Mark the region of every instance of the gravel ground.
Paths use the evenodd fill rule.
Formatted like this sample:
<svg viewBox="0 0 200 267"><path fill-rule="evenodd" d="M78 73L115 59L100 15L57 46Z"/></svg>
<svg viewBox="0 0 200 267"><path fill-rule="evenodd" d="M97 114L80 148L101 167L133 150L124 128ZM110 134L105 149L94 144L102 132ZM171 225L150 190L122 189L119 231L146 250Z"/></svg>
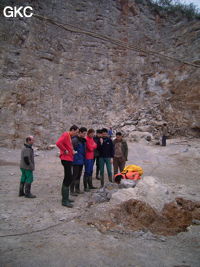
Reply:
<svg viewBox="0 0 200 267"><path fill-rule="evenodd" d="M102 206L106 209L115 205L110 203L96 204L90 207L90 202L94 191L75 197L75 204L73 209L62 207L60 201L60 191L63 174L63 169L57 156L57 150L43 151L37 151L36 163L35 180L32 186L32 192L37 195L36 199L18 198L18 191L20 172L18 165L21 150L12 150L5 148L1 148L0 155L0 236L1 240L0 245L0 266L42 266L46 264L50 266L172 266L199 266L200 258L200 225L191 225L186 232L182 232L175 236L165 237L142 231L130 232L111 231L101 232L93 225L87 223L87 216L92 216ZM156 177L161 184L165 184L177 195L187 199L199 201L200 183L199 175L200 147L199 140L191 139L170 139L167 147L153 146L146 143L129 143L129 160L126 164L136 164L144 167L144 175ZM94 179L94 184L99 187L99 181Z"/></svg>

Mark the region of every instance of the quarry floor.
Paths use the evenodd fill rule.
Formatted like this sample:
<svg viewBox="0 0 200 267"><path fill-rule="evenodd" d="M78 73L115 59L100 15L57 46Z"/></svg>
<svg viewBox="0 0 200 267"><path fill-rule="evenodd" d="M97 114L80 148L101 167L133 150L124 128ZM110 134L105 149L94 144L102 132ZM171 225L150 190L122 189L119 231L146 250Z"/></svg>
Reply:
<svg viewBox="0 0 200 267"><path fill-rule="evenodd" d="M1 148L0 155L0 266L67 266L153 266L172 266L177 267L200 266L200 225L190 225L186 231L173 236L164 236L154 235L149 232L133 232L128 234L124 232L99 231L95 226L87 223L87 215L91 209L90 203L93 192L85 193L74 198L75 204L73 209L66 208L61 205L60 189L63 177L63 168L58 157L56 149L45 151L36 151L36 163L35 180L32 186L32 193L37 195L37 199L26 199L18 196L18 191L20 176L18 164L20 157L20 150L14 149ZM175 196L180 196L190 200L200 201L200 143L198 139L189 139L169 139L166 147L157 146L144 143L129 143L129 160L127 164L136 164L143 167L145 176L157 177L161 184L166 184L174 192ZM98 213L98 204L94 204L91 208ZM99 182L94 178L94 185L99 186Z"/></svg>

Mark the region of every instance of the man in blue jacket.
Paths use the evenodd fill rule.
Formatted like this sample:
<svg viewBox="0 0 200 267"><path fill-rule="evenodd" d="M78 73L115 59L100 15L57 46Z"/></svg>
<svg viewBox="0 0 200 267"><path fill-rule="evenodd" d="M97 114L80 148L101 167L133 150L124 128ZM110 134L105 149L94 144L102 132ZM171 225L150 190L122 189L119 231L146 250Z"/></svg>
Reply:
<svg viewBox="0 0 200 267"><path fill-rule="evenodd" d="M102 131L102 139L101 137L98 143L99 159L100 174L101 186L102 188L104 185L104 165L106 164L107 171L108 175L109 181L112 182L112 162L114 155L114 149L112 140L108 136L108 130L105 128L103 128Z"/></svg>
<svg viewBox="0 0 200 267"><path fill-rule="evenodd" d="M70 189L71 195L76 196L82 193L80 190L80 180L83 168L83 166L85 162L86 142L86 141L85 137L87 133L87 129L85 127L81 127L79 130L78 136L76 136L72 137L72 141L73 147L75 151L74 160L72 164L73 166L73 180L70 186Z"/></svg>

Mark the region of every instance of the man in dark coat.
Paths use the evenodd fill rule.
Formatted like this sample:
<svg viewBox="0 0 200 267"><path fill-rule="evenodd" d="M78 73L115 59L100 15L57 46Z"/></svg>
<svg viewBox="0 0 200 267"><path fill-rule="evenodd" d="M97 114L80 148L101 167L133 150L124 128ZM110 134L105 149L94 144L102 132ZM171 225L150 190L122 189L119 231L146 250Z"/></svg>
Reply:
<svg viewBox="0 0 200 267"><path fill-rule="evenodd" d="M99 153L98 149L95 149L94 154L95 158L94 159L96 162L96 179L99 180L100 180L99 175L100 168L99 163ZM98 129L96 132L96 135L94 136L94 140L96 143L97 144L99 143L100 139L102 136L102 130Z"/></svg>
<svg viewBox="0 0 200 267"><path fill-rule="evenodd" d="M164 123L162 127L162 146L166 146L166 142L168 134L168 128L166 123Z"/></svg>
<svg viewBox="0 0 200 267"><path fill-rule="evenodd" d="M19 196L24 196L28 198L35 198L36 196L31 194L31 185L33 181L33 172L35 168L34 157L34 152L32 146L34 142L34 138L33 136L29 136L26 138L26 142L21 152L21 154L20 169L22 173L21 177L19 193ZM24 193L24 189L25 187L25 191Z"/></svg>
<svg viewBox="0 0 200 267"><path fill-rule="evenodd" d="M116 138L113 142L114 148L114 156L113 160L114 174L115 175L119 172L122 172L123 168L124 169L126 161L127 161L128 153L128 146L126 141L124 140L121 132L117 132L116 134ZM119 171L118 170L119 168Z"/></svg>
<svg viewBox="0 0 200 267"><path fill-rule="evenodd" d="M73 166L73 178L70 188L71 195L76 196L82 193L80 190L80 179L82 174L83 166L85 162L86 144L86 140L85 138L87 133L87 129L85 127L81 127L77 136L72 137L72 141L73 147L75 151L74 159L72 164Z"/></svg>

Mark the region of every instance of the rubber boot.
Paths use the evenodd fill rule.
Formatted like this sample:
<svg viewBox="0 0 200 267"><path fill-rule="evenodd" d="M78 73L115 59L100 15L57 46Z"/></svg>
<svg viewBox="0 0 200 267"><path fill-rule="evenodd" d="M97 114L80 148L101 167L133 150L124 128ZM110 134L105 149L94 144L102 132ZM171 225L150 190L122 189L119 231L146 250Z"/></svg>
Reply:
<svg viewBox="0 0 200 267"><path fill-rule="evenodd" d="M24 196L25 196L24 189L24 185L25 183L20 182L19 193L19 197Z"/></svg>
<svg viewBox="0 0 200 267"><path fill-rule="evenodd" d="M101 183L101 187L105 186L104 185L104 177L102 176L100 177Z"/></svg>
<svg viewBox="0 0 200 267"><path fill-rule="evenodd" d="M89 189L97 189L97 188L93 186L92 181L92 176L90 176L89 175L88 180Z"/></svg>
<svg viewBox="0 0 200 267"><path fill-rule="evenodd" d="M75 184L75 193L79 194L83 194L85 192L80 191L80 182L79 182Z"/></svg>
<svg viewBox="0 0 200 267"><path fill-rule="evenodd" d="M81 189L76 189L75 192L75 193L79 194L83 194L85 193L80 190Z"/></svg>
<svg viewBox="0 0 200 267"><path fill-rule="evenodd" d="M83 179L84 186L84 190L85 192L89 192L90 190L88 188L88 177L85 173Z"/></svg>
<svg viewBox="0 0 200 267"><path fill-rule="evenodd" d="M28 198L36 198L36 196L34 195L32 195L31 190L31 183L25 183L25 197Z"/></svg>
<svg viewBox="0 0 200 267"><path fill-rule="evenodd" d="M72 191L74 192L70 191L70 194L73 196L78 196L78 193L75 191L76 192Z"/></svg>
<svg viewBox="0 0 200 267"><path fill-rule="evenodd" d="M98 166L96 166L96 179L99 180L100 180L99 176L99 172L100 170Z"/></svg>
<svg viewBox="0 0 200 267"><path fill-rule="evenodd" d="M78 196L78 194L74 192L75 185L74 181L73 181L70 186L70 194L73 196Z"/></svg>
<svg viewBox="0 0 200 267"><path fill-rule="evenodd" d="M62 205L67 207L71 208L74 206L70 203L72 202L69 200L69 187L68 187L63 184L62 185L61 193L62 195Z"/></svg>
<svg viewBox="0 0 200 267"><path fill-rule="evenodd" d="M109 176L108 178L111 183L112 183L112 176Z"/></svg>
<svg viewBox="0 0 200 267"><path fill-rule="evenodd" d="M71 201L71 203L75 201L69 198L70 199L68 199L70 203ZM70 191L70 186L69 189L69 196L71 194Z"/></svg>

